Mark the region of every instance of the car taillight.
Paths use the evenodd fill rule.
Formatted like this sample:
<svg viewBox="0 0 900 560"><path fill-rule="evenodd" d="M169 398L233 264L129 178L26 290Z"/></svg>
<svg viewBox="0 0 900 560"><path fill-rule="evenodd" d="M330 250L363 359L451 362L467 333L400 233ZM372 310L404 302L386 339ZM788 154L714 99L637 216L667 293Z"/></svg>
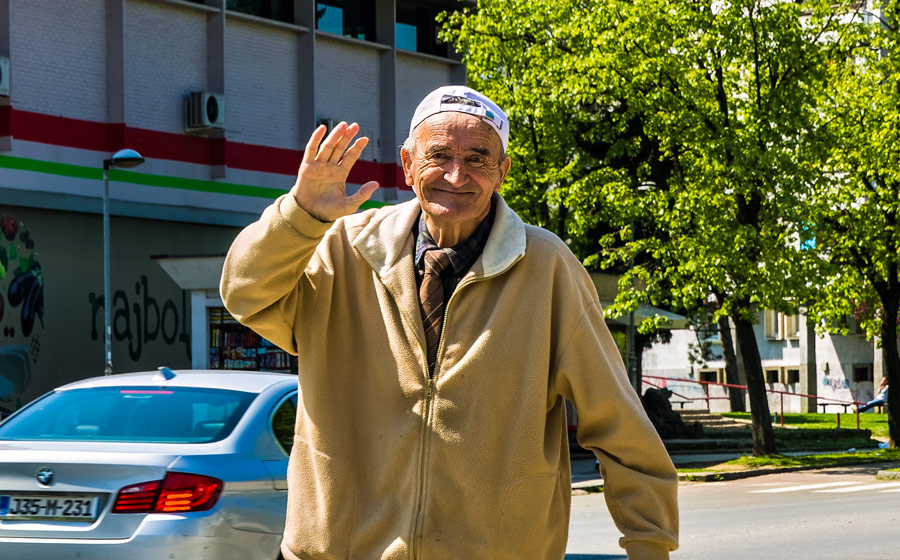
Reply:
<svg viewBox="0 0 900 560"><path fill-rule="evenodd" d="M152 481L126 486L119 491L112 509L112 513L158 513L204 511L214 506L225 484L219 479L200 475L169 472L162 481Z"/></svg>

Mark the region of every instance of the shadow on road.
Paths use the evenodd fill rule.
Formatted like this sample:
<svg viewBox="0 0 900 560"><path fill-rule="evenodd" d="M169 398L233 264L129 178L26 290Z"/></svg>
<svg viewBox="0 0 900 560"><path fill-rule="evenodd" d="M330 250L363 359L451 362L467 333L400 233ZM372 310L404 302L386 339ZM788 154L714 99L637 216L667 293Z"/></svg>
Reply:
<svg viewBox="0 0 900 560"><path fill-rule="evenodd" d="M627 556L625 555L590 554L565 554L565 560L627 560Z"/></svg>

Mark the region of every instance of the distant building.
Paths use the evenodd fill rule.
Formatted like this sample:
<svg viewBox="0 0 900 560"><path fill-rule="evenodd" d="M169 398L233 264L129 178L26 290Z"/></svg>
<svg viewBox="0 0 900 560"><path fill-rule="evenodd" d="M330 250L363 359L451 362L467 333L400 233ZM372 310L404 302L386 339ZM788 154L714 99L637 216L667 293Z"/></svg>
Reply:
<svg viewBox="0 0 900 560"><path fill-rule="evenodd" d="M853 412L855 407L838 405L837 401L867 401L872 398L882 374L880 350L857 329L852 319L848 319L848 335L831 335L817 336L804 315L787 315L769 310L758 313L758 322L754 327L767 388L773 391L816 396L820 399L769 393L769 406L772 413L780 413L783 399L784 412ZM725 365L718 328L708 336L689 329L672 330L672 340L666 344L657 344L642 353L642 367L647 383L644 390L652 383L661 383L660 378L678 378L716 383L725 383ZM670 380L663 382L677 394L669 400L698 399L685 404L685 408L709 408L714 411L729 411L728 395L722 387L709 386L709 396L715 398L707 403L702 399L706 392L702 385ZM710 342L711 359L703 363L692 363L689 358L689 346L698 344L702 338ZM738 353L740 384L746 384L741 357Z"/></svg>
<svg viewBox="0 0 900 560"><path fill-rule="evenodd" d="M412 199L398 166L398 147L405 138L412 112L425 93L441 85L465 83L465 69L451 48L437 40L435 14L460 6L456 1L335 0L0 0L0 397L0 408L12 410L58 384L103 373L102 166L118 148L133 148L147 159L139 168L110 170L113 365L116 373L158 367L242 367L290 371L290 357L233 323L221 307L217 289L221 258L236 233L274 199L292 186L304 144L316 124L355 120L371 141L350 179L355 185L375 178L383 185L369 206Z"/></svg>

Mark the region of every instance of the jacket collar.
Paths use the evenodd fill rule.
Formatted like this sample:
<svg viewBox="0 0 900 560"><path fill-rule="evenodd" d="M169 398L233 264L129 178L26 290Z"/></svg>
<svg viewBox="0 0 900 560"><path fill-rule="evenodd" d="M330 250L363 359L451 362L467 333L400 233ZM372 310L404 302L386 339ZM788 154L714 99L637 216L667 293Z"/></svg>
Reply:
<svg viewBox="0 0 900 560"><path fill-rule="evenodd" d="M412 260L413 256L412 229L421 211L418 200L414 199L376 213L375 217L366 225L352 243L354 247L385 283L398 272L397 267L408 269L408 277L414 281ZM484 249L467 276L488 277L502 273L524 255L526 247L526 234L524 224L519 216L509 208L499 194L495 194L497 206L495 220Z"/></svg>

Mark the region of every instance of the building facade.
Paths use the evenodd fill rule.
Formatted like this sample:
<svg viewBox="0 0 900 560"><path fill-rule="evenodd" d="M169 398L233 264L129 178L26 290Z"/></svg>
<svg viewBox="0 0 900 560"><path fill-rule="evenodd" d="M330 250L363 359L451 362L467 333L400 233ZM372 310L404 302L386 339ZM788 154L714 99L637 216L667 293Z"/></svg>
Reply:
<svg viewBox="0 0 900 560"><path fill-rule="evenodd" d="M872 399L882 374L880 350L848 319L848 335L818 335L803 315L788 315L768 310L759 313L754 328L769 397L769 406L772 413L789 412L853 412L854 408L839 403L864 402ZM717 331L707 334L689 329L672 330L672 340L665 344L657 344L642 353L642 366L645 379L644 390L652 384L665 385L677 394L671 400L694 399L682 405L686 408L708 408L713 411L727 411L731 408L725 388L715 385L703 385L692 382L726 383L721 339ZM707 360L691 359L699 354L696 350L703 341L707 342L709 355ZM737 359L741 384L747 384L739 351ZM798 395L814 395L815 399Z"/></svg>
<svg viewBox="0 0 900 560"><path fill-rule="evenodd" d="M441 85L465 83L465 69L451 49L436 38L435 14L459 7L456 1L406 2L399 0L200 0L0 0L0 399L0 415L62 383L104 372L103 162L122 147L137 150L146 160L140 167L109 171L112 363L114 373L168 367L241 367L290 371L290 358L236 325L222 309L217 290L221 259L237 232L293 184L304 145L319 123L357 122L370 142L350 177L351 187L375 179L383 185L368 205L392 204L415 196L403 182L398 153L416 104L429 91Z"/></svg>

